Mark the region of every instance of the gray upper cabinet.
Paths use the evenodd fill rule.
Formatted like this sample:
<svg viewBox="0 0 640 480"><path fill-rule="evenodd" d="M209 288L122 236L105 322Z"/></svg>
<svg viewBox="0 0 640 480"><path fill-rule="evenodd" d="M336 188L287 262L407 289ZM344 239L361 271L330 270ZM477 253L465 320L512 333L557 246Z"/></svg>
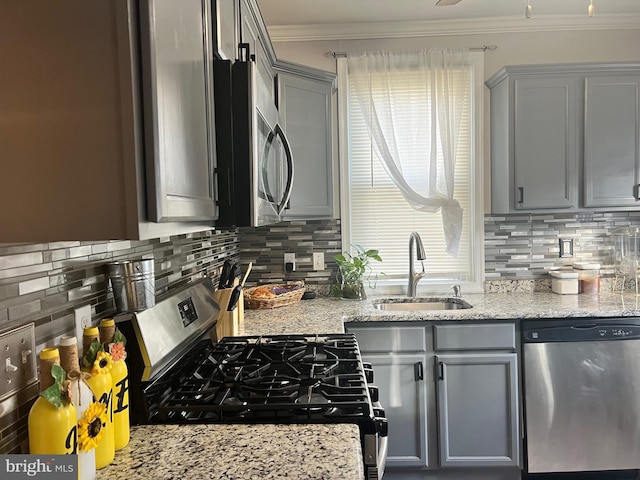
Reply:
<svg viewBox="0 0 640 480"><path fill-rule="evenodd" d="M240 40L242 44L247 44L249 48L249 55L253 58L256 63L259 76L262 81L272 96L274 95L274 74L272 66L276 59L274 51L267 31L255 0L240 0Z"/></svg>
<svg viewBox="0 0 640 480"><path fill-rule="evenodd" d="M579 86L578 79L572 76L520 75L506 72L500 77L487 83L491 87L492 213L502 213L542 209L565 210L577 207L578 203L578 103Z"/></svg>
<svg viewBox="0 0 640 480"><path fill-rule="evenodd" d="M94 1L88 2L35 0L28 2L10 2L0 16L0 57L4 63L0 96L4 120L0 125L4 157L0 196L4 208L0 209L0 242L33 242L63 240L96 240L152 238L211 228L216 211L213 201L211 123L206 123L210 98L207 84L208 52L204 38L210 22L208 0L191 0L174 7L175 2ZM177 45L164 36L177 30L180 18L170 18L171 8L181 8L190 31L183 34L176 50L164 50ZM156 80L155 95L142 84L152 61L162 76ZM147 34L154 28L154 37L141 38L141 29L152 7L162 13L155 24L147 22ZM147 186L152 186L161 209L147 213ZM145 151L172 155L152 159L151 165L167 171L146 172ZM164 199L189 204L185 211L176 205L161 206ZM152 218L180 218L180 221L154 222ZM177 125L175 114L188 125ZM178 172L183 177L169 178Z"/></svg>
<svg viewBox="0 0 640 480"><path fill-rule="evenodd" d="M543 77L514 79L514 90L513 160L514 190L512 194L515 199L514 207L519 210L524 209L554 208L571 208L577 206L578 152L577 134L578 120L577 104L578 82L574 77Z"/></svg>
<svg viewBox="0 0 640 480"><path fill-rule="evenodd" d="M235 61L238 57L238 46L239 40L237 27L239 15L239 5L238 0L213 0L215 33L214 37L215 49L221 59Z"/></svg>
<svg viewBox="0 0 640 480"><path fill-rule="evenodd" d="M640 73L632 75L590 75L586 78L585 93L584 173L585 177L585 207L639 206L638 187L640 179Z"/></svg>
<svg viewBox="0 0 640 480"><path fill-rule="evenodd" d="M215 157L213 79L213 46L212 42L210 2L206 0L192 0L177 2L170 0L149 0L142 12L142 31L143 57L147 66L143 71L146 126L148 213L151 221L214 220L216 216L214 185Z"/></svg>
<svg viewBox="0 0 640 480"><path fill-rule="evenodd" d="M284 220L307 219L325 219L334 217L335 196L338 192L334 190L336 168L334 164L333 147L333 95L335 80L334 74L284 62L277 62L274 68L277 81L277 104L281 119L290 144L294 161L294 183L288 207L284 215Z"/></svg>
<svg viewBox="0 0 640 480"><path fill-rule="evenodd" d="M640 108L639 101L640 63L606 63L600 64L534 65L505 67L485 83L491 90L491 177L492 213L579 211L585 209L622 209L637 208L640 179Z"/></svg>

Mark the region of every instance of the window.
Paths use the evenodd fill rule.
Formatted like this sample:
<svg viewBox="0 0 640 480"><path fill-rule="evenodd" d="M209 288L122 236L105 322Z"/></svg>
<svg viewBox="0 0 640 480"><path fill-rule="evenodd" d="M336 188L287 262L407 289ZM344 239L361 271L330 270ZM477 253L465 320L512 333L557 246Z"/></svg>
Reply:
<svg viewBox="0 0 640 480"><path fill-rule="evenodd" d="M350 245L361 245L367 249L378 248L383 259L383 263L373 262L375 271L385 273L378 285L391 288L387 291L397 293L407 281L409 259L408 246L410 233L416 231L421 235L427 256L424 265L427 273L418 286L419 290L446 290L454 283L463 284L468 291L481 290L484 271L483 238L484 232L482 197L481 138L483 85L482 54L470 54L473 69L467 69L461 81L470 82L472 94L465 100L460 144L456 158L455 183L455 198L463 209L463 226L458 256L454 257L446 253L441 214L421 212L411 208L387 174L382 163L376 156L363 116L353 95L354 82L349 81L346 60L340 59L338 64L339 84L339 117L342 121L340 127L342 226L343 250L351 250ZM394 77L394 108L410 110L412 105L403 93L416 89L424 90L425 86L416 80L417 76L408 72ZM403 173L404 177L425 175L419 161L424 162L424 146L411 141L413 124L396 126L407 131L406 146L411 160ZM373 73L370 78L373 94L384 92L382 86L377 90L378 80Z"/></svg>

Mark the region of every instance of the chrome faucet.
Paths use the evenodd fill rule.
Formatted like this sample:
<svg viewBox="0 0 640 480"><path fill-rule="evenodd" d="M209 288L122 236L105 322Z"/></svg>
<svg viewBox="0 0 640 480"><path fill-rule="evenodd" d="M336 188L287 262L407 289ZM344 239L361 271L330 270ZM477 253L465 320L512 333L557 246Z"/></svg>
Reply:
<svg viewBox="0 0 640 480"><path fill-rule="evenodd" d="M409 297L415 297L417 284L420 279L426 274L423 261L426 259L426 253L420 236L417 232L413 232L410 234L409 247L409 269L407 295ZM414 244L416 244L416 251L417 259L421 261L422 267L422 271L417 274L414 270L414 263L413 254Z"/></svg>

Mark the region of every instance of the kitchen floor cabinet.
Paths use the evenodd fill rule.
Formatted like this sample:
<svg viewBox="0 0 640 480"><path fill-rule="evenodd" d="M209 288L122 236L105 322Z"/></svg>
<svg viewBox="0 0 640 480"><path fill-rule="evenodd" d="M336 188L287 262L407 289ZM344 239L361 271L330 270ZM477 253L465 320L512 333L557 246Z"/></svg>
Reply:
<svg viewBox="0 0 640 480"><path fill-rule="evenodd" d="M333 98L335 75L331 73L285 62L277 62L274 67L277 82L277 107L291 147L295 168L293 188L288 207L284 214L284 220L334 218L334 208L337 204L335 184L337 184L337 168L334 164L333 147Z"/></svg>
<svg viewBox="0 0 640 480"><path fill-rule="evenodd" d="M214 180L215 155L211 81L212 58L210 1L204 0L181 2L150 0L144 2L96 0L91 2L34 0L29 2L11 2L0 17L0 29L3 33L0 52L4 68L0 99L4 114L0 126L4 157L0 196L1 242L33 242L59 240L94 240L150 238L211 228L216 215Z"/></svg>
<svg viewBox="0 0 640 480"><path fill-rule="evenodd" d="M347 331L355 333L364 360L373 364L374 382L379 388L380 398L389 422L389 453L386 478L432 479L519 478L520 450L519 382L515 323L428 324L416 322L393 324L347 324Z"/></svg>
<svg viewBox="0 0 640 480"><path fill-rule="evenodd" d="M518 450L517 365L516 353L466 353L453 355L437 355L436 360L438 375L439 453L441 466L454 467L507 466L518 466Z"/></svg>
<svg viewBox="0 0 640 480"><path fill-rule="evenodd" d="M507 66L485 82L491 91L491 151L492 213L579 211L585 209L626 209L637 207L640 181L640 107L638 91L640 79L640 63L584 64Z"/></svg>

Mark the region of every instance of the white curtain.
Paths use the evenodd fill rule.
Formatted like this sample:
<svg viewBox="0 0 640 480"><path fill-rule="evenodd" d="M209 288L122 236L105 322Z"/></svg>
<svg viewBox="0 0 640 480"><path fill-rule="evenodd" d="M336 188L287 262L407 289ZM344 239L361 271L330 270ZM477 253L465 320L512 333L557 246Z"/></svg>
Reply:
<svg viewBox="0 0 640 480"><path fill-rule="evenodd" d="M454 197L454 177L460 127L464 120L463 107L470 93L468 49L430 49L410 52L368 52L347 55L349 79L355 87L354 92L368 128L375 155L384 165L385 170L411 207L417 210L432 213L441 212L447 251L450 255L457 256L462 228L463 210ZM408 144L413 151L417 145L425 155L419 171L409 168L406 161ZM408 82L413 88L407 88Z"/></svg>

